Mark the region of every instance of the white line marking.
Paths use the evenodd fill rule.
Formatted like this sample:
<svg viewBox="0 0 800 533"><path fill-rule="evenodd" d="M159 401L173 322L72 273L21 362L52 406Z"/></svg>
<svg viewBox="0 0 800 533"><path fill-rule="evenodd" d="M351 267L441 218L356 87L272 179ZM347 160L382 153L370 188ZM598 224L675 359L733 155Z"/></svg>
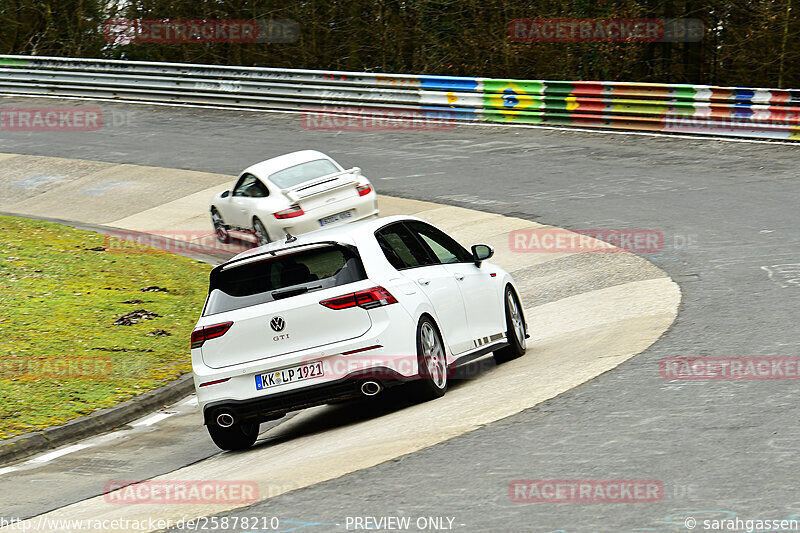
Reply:
<svg viewBox="0 0 800 533"><path fill-rule="evenodd" d="M92 444L86 443L79 443L42 454L17 465L1 468L0 469L0 475L24 469L33 465L39 466L49 462L57 458L92 446Z"/></svg>
<svg viewBox="0 0 800 533"><path fill-rule="evenodd" d="M426 174L417 174L405 176L401 176L385 177L379 179L386 180L401 179L408 178L423 177L437 175L445 174L445 172L434 172L436 173Z"/></svg>
<svg viewBox="0 0 800 533"><path fill-rule="evenodd" d="M0 468L0 475L24 469L27 466L36 465L38 466L49 462L57 458L89 447L91 444L76 444L39 455L20 464L8 467Z"/></svg>
<svg viewBox="0 0 800 533"><path fill-rule="evenodd" d="M511 127L520 128L543 129L570 132L580 132L598 134L632 135L696 140L733 142L798 146L798 142L786 141L753 139L730 137L713 137L701 134L689 135L671 133L619 131L607 129L589 129L577 127L561 127L524 124L458 121L454 123L459 126L496 127L506 128ZM257 109L240 107L156 102L146 102L120 99L104 98L96 98L41 95L28 95L0 92L0 96L24 98L42 98L109 102L131 104L208 109L213 109L269 113L292 114L301 114L307 111ZM429 120L430 123L452 124L454 121L443 121ZM407 119L385 118L385 120L399 122ZM333 116L352 116L347 114L329 113Z"/></svg>
<svg viewBox="0 0 800 533"><path fill-rule="evenodd" d="M57 458L88 447L90 446L87 444L76 444L47 453L43 454L32 459L29 462L33 464L38 464L45 463Z"/></svg>
<svg viewBox="0 0 800 533"><path fill-rule="evenodd" d="M136 427L150 426L160 421L170 417L174 415L174 412L167 413L161 412L149 416L131 424L131 426Z"/></svg>
<svg viewBox="0 0 800 533"><path fill-rule="evenodd" d="M59 457L84 449L98 446L106 443L110 441L131 436L132 432L118 431L89 437L80 443L58 449L38 455L18 464L6 467L0 468L0 476L12 472L29 469L33 467L39 467ZM179 413L175 411L153 413L128 424L132 427L146 427ZM193 395L177 405L186 405L197 404L197 397Z"/></svg>

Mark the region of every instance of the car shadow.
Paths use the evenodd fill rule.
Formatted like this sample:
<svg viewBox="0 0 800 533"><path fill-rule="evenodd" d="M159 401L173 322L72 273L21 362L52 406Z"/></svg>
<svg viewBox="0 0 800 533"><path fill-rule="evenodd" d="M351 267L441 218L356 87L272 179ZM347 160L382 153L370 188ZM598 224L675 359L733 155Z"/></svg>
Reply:
<svg viewBox="0 0 800 533"><path fill-rule="evenodd" d="M411 387L407 385L400 385L385 390L375 396L355 399L326 405L317 409L315 414L298 423L293 424L291 431L276 431L284 422L295 417L299 412L290 413L278 423L272 421L273 426L265 430L263 423L259 439L253 447L256 448L275 445L302 437L322 433L334 429L345 427L391 414L419 403L412 395ZM452 370L449 376L449 391L456 390L479 378L484 374L497 366L493 357L488 355Z"/></svg>

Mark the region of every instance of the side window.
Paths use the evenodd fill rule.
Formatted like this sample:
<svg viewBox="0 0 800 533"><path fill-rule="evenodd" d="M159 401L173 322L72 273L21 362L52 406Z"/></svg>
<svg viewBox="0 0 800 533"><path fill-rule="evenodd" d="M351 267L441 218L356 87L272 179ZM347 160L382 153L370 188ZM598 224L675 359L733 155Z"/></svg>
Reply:
<svg viewBox="0 0 800 533"><path fill-rule="evenodd" d="M269 196L269 190L260 180L251 174L244 174L237 183L233 191L233 196L242 197L252 197L257 198Z"/></svg>
<svg viewBox="0 0 800 533"><path fill-rule="evenodd" d="M401 224L393 224L376 232L376 238L384 254L391 265L397 269L411 268L433 264L432 258L407 228Z"/></svg>
<svg viewBox="0 0 800 533"><path fill-rule="evenodd" d="M472 255L452 238L436 228L425 223L417 221L410 221L406 223L410 228L425 244L440 263L448 263L471 262L473 261Z"/></svg>
<svg viewBox="0 0 800 533"><path fill-rule="evenodd" d="M269 191L265 184L260 180L256 178L252 185L250 186L249 191L249 196L261 198L269 196Z"/></svg>
<svg viewBox="0 0 800 533"><path fill-rule="evenodd" d="M233 190L232 196L239 197L244 197L249 196L249 190L252 185L257 180L254 175L248 174L244 174L239 180Z"/></svg>

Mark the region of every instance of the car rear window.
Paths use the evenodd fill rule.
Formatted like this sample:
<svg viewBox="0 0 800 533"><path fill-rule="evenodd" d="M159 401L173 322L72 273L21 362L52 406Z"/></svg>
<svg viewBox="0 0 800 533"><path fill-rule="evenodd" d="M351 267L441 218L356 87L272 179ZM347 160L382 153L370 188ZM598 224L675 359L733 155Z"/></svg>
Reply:
<svg viewBox="0 0 800 533"><path fill-rule="evenodd" d="M366 279L366 275L360 257L348 247L337 245L327 245L274 257L268 256L261 260L227 268L218 267L212 271L208 298L202 315L206 316L287 298L306 293L338 286Z"/></svg>
<svg viewBox="0 0 800 533"><path fill-rule="evenodd" d="M324 159L320 159L296 165L270 175L268 179L282 189L290 188L310 180L341 171L331 161Z"/></svg>

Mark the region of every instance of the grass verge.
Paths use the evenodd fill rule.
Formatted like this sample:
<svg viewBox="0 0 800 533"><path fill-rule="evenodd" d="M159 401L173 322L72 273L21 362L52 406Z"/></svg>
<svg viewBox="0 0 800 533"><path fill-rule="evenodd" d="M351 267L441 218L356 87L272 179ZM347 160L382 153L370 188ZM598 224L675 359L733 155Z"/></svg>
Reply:
<svg viewBox="0 0 800 533"><path fill-rule="evenodd" d="M52 223L0 216L0 439L56 425L118 403L167 383L191 369L188 343L190 333L203 307L210 265L151 248L116 245L108 237Z"/></svg>

